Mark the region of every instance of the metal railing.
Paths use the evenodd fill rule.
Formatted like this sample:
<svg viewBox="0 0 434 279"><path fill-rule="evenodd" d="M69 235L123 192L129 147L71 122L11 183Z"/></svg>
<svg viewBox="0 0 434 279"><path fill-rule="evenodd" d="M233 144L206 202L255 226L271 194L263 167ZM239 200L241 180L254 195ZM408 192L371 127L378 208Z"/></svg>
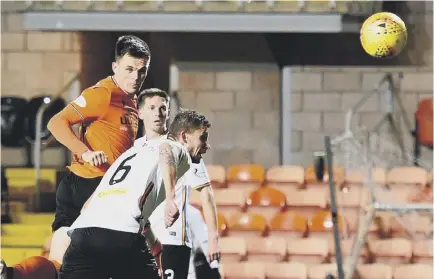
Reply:
<svg viewBox="0 0 434 279"><path fill-rule="evenodd" d="M44 113L51 104L55 101L64 97L67 92L73 91L72 95L76 95L76 92L80 92L79 84L79 80L80 74L76 74L58 93L51 96L45 98L43 104L39 108L36 115L35 133L35 137L33 153L34 164L35 174L35 209L38 210L40 205L40 183L41 169L42 159L43 145L46 145L50 140L44 142L42 139L43 125L43 119Z"/></svg>

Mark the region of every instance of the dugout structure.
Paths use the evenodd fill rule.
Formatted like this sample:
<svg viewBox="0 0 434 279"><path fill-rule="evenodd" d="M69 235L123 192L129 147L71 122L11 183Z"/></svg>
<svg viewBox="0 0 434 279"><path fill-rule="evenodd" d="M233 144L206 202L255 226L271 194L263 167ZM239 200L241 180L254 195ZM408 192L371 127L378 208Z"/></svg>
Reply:
<svg viewBox="0 0 434 279"><path fill-rule="evenodd" d="M399 86L395 86L392 74L387 74L375 91L364 98L348 111L345 130L344 134L332 139L329 135L324 138L325 151L314 153L315 161L315 169L317 177L320 181L327 175L330 195L330 208L332 219L336 261L337 267L336 278L333 274L327 275L326 279L334 278L339 279L352 279L355 273L358 258L365 243L365 238L375 217L375 213L387 211L391 213L397 222L405 229L408 234L414 238L416 234L405 219L405 214L423 214L428 213L432 215L433 209L433 204L424 203L410 204L397 200L386 198L378 192L391 191L387 186L375 183L372 174L374 168L390 168L396 166L405 166L418 165L427 169L431 168L430 163L421 161L415 162L410 152L407 152L403 144L402 135L398 129L395 120L396 112L393 107L395 103L400 103L399 96ZM334 166L344 166L346 171L358 171L364 179L362 188L367 190L369 198L367 203L361 205L358 213L359 219L358 226L351 251L344 259L339 241L343 238L338 229L338 216L345 217L346 213L344 209L340 208L336 193L340 189L336 187L334 175ZM370 97L377 93L386 95L390 102L385 110L385 117L380 126L387 121L389 129L381 132L377 129L373 131L368 131L364 127L351 128L351 119L354 114ZM422 237L432 238L432 230ZM385 87L381 89L383 82ZM342 234L346 235L345 229ZM398 80L402 78L401 73Z"/></svg>

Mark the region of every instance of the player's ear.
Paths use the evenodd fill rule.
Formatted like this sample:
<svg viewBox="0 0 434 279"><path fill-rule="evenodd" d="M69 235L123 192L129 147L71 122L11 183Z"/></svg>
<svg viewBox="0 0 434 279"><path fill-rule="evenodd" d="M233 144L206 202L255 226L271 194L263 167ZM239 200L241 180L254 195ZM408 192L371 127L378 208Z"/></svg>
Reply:
<svg viewBox="0 0 434 279"><path fill-rule="evenodd" d="M180 137L183 143L187 143L187 133L185 131L181 131L180 133Z"/></svg>
<svg viewBox="0 0 434 279"><path fill-rule="evenodd" d="M114 73L117 73L118 66L117 62L112 62L112 69Z"/></svg>

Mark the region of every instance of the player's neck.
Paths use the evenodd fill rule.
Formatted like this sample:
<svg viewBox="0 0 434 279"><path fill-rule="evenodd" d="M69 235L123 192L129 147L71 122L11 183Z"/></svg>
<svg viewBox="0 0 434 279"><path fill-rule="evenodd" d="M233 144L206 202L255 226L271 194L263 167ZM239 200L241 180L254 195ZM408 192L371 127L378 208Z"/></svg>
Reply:
<svg viewBox="0 0 434 279"><path fill-rule="evenodd" d="M156 139L162 136L167 133L165 132L168 130L164 129L163 128L161 132L151 131L153 130L147 131L145 128L145 133L148 141L149 140Z"/></svg>
<svg viewBox="0 0 434 279"><path fill-rule="evenodd" d="M125 94L129 96L133 96L135 94L131 94L124 90L117 81L115 76L113 74L112 79L113 81L118 88L122 90L121 91L125 93Z"/></svg>

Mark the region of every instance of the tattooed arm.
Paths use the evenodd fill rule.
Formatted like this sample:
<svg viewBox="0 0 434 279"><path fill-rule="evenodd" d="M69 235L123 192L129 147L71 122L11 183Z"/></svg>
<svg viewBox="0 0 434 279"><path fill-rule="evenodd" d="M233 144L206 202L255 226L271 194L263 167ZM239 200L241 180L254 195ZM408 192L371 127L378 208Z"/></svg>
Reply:
<svg viewBox="0 0 434 279"><path fill-rule="evenodd" d="M165 222L166 228L170 227L176 220L179 216L179 211L175 199L176 168L176 159L173 152L172 147L169 143L161 143L159 151L159 165L161 172L165 189L166 198L165 203Z"/></svg>
<svg viewBox="0 0 434 279"><path fill-rule="evenodd" d="M159 167L160 167L164 185L165 187L166 198L173 199L175 196L176 169L175 164L175 160L172 148L169 143L161 143L159 151Z"/></svg>

